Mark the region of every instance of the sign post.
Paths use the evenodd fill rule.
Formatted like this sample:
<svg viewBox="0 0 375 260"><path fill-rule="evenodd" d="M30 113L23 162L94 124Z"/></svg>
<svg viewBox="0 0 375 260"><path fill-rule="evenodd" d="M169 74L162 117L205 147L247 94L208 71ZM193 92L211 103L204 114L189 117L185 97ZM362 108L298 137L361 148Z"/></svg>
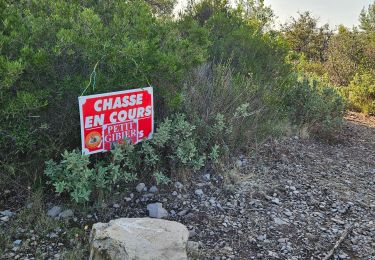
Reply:
<svg viewBox="0 0 375 260"><path fill-rule="evenodd" d="M114 144L127 142L135 144L145 139L151 139L153 134L154 117L153 100L153 90L151 86L146 88L134 89L130 90L79 97L80 118L82 147L82 154L92 154L100 152L110 151Z"/></svg>

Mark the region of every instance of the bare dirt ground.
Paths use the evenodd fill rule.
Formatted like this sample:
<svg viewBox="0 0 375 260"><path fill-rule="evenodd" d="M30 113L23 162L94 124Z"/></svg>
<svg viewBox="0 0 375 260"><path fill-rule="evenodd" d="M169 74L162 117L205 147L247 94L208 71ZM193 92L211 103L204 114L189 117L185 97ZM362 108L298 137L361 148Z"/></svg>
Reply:
<svg viewBox="0 0 375 260"><path fill-rule="evenodd" d="M193 259L375 259L375 118L355 113L348 113L342 134L337 143L329 143L312 139L303 139L296 137L290 137L277 140L270 140L260 147L258 151L250 157L244 157L237 161L235 167L227 172L225 178L212 172L206 172L169 190L161 190L156 194L136 192L133 186L127 193L116 192L116 198L104 209L83 209L74 208L74 217L63 221L61 225L40 235L36 235L19 222L16 233L12 233L9 245L1 258L8 259L32 259L37 256L41 259L53 259L64 258L64 251L74 249L78 243L86 243L91 224L97 222L105 222L117 217L140 217L147 216L146 204L160 201L170 214L169 219L184 223L190 231L190 240L197 243L189 243L189 255ZM5 223L0 222L0 227L8 231L22 210L8 205L15 214ZM47 210L57 204L46 201L44 208ZM17 239L21 240L21 246L14 245ZM229 178L235 181L234 185L228 183Z"/></svg>

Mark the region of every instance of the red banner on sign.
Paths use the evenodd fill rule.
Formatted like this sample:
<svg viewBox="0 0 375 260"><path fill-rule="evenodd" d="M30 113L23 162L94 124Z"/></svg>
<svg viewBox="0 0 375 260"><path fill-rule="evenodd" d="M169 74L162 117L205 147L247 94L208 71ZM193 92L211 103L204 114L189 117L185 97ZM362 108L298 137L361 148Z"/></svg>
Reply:
<svg viewBox="0 0 375 260"><path fill-rule="evenodd" d="M81 126L82 150L82 154L90 154L108 151L112 148L114 144L127 142L135 144L145 139L151 139L153 134L153 124L154 120L153 105L153 90L151 86L146 88L87 96L83 96L79 97L80 118Z"/></svg>

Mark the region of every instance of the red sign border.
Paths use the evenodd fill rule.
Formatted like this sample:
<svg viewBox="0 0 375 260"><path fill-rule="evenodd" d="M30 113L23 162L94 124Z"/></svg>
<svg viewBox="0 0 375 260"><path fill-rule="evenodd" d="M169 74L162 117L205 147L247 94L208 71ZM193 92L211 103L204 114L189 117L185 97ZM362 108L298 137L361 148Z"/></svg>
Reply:
<svg viewBox="0 0 375 260"><path fill-rule="evenodd" d="M79 96L78 98L80 117L81 142L82 154L83 155L89 155L102 152L109 152L103 148L103 149L90 152L85 148L84 135L83 109L83 106L88 98L99 98L101 97L122 94L126 94L143 91L147 91L151 96L151 100L152 114L151 112L152 120L151 132L148 136L147 139L152 139L154 132L154 112L153 87L149 86L151 87L140 88L121 91L112 92L96 94L87 96ZM141 142L138 139L137 143Z"/></svg>

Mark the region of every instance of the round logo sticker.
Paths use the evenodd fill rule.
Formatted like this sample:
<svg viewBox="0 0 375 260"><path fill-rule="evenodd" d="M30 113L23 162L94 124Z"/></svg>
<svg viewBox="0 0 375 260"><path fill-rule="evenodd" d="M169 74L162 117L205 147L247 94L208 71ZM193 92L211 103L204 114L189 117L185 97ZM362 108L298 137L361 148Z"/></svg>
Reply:
<svg viewBox="0 0 375 260"><path fill-rule="evenodd" d="M91 149L97 148L101 143L102 140L100 132L94 131L86 135L85 142L86 146Z"/></svg>

